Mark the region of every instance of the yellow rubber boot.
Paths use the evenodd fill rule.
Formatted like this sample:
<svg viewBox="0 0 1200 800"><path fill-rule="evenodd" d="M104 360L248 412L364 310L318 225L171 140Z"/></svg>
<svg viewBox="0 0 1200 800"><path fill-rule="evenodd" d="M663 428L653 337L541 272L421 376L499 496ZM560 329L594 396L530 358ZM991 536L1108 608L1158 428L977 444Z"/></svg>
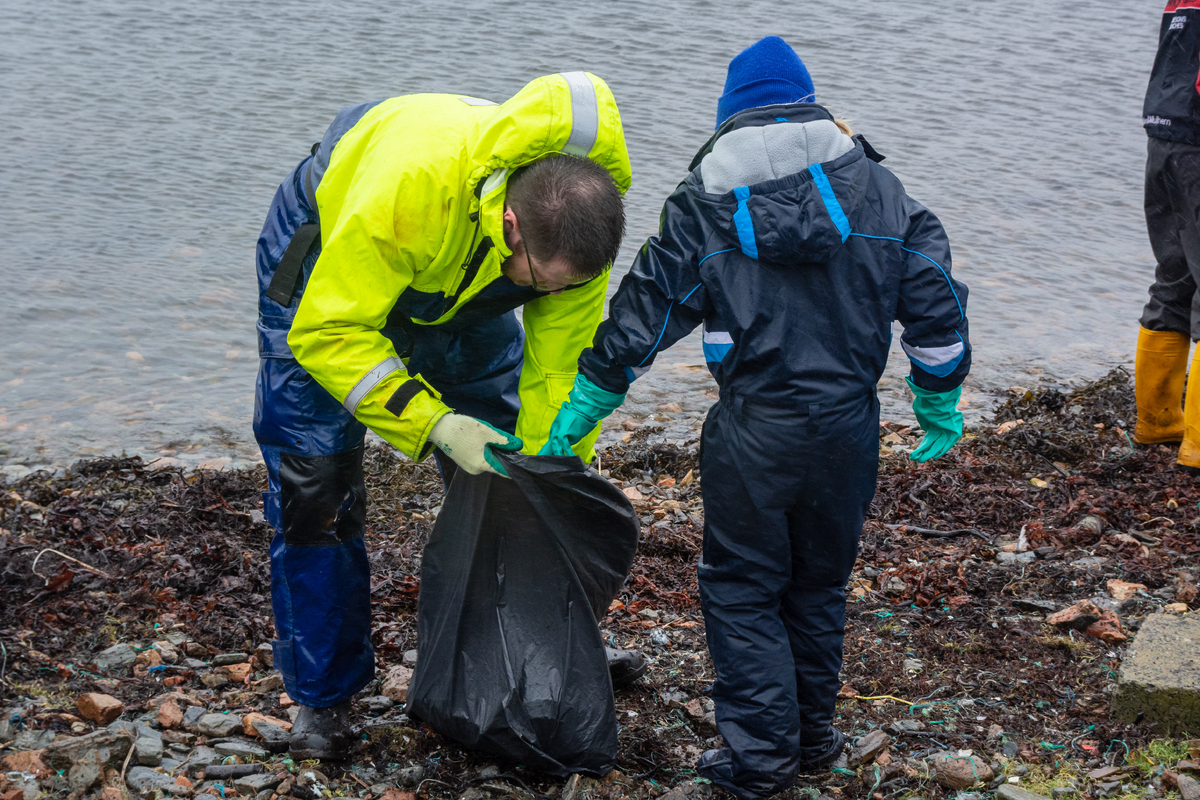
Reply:
<svg viewBox="0 0 1200 800"><path fill-rule="evenodd" d="M1135 440L1144 444L1180 441L1184 438L1185 419L1181 407L1191 337L1183 333L1149 330L1141 327L1138 338L1135 367L1135 392L1137 408L1137 419L1134 435ZM1200 376L1196 390L1196 424L1200 426ZM1200 446L1200 438L1196 438L1194 443Z"/></svg>
<svg viewBox="0 0 1200 800"><path fill-rule="evenodd" d="M1200 468L1200 348L1199 346L1192 361L1187 383L1187 394L1185 399L1184 414L1185 426L1178 457L1178 463L1187 467Z"/></svg>

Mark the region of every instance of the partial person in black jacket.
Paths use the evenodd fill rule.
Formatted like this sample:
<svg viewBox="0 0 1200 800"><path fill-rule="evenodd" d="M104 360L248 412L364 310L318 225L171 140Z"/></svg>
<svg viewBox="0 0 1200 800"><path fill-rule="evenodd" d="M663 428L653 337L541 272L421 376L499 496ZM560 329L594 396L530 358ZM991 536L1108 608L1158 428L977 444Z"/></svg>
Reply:
<svg viewBox="0 0 1200 800"><path fill-rule="evenodd" d="M1145 98L1143 123L1149 137L1145 184L1145 211L1149 238L1157 262L1156 273L1141 319L1135 366L1135 390L1138 412L1134 438L1143 444L1180 442L1177 462L1189 471L1200 472L1200 348L1192 362L1191 375L1187 380L1187 406L1181 410L1190 343L1200 339L1200 157L1200 1L1169 0L1161 22L1159 46Z"/></svg>
<svg viewBox="0 0 1200 800"><path fill-rule="evenodd" d="M856 559L858 537L877 482L879 416L876 385L886 365L895 319L905 325L901 343L910 360L914 408L926 434L913 459L940 457L962 436L962 417L956 406L971 360L966 314L967 288L952 278L948 240L936 216L909 196L872 149L815 102L810 77L794 51L778 37L767 37L733 59L718 110L718 130L693 159L690 173L665 203L659 233L646 242L610 304L609 316L581 357L575 388L557 416L545 452L570 454L569 446L621 403L631 382L651 367L656 354L702 324L704 356L721 390L702 431L701 467L705 520L699 583L708 642L717 675L713 690L718 726L727 746L704 753L697 772L744 798L761 798L790 787L798 771L827 767L842 750L846 738L832 726L842 656L847 580Z"/></svg>

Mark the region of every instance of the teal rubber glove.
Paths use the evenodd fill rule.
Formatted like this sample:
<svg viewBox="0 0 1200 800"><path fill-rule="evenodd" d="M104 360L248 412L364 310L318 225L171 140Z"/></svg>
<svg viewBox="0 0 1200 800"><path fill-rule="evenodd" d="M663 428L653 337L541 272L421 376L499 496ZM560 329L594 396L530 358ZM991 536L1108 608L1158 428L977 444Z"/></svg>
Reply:
<svg viewBox="0 0 1200 800"><path fill-rule="evenodd" d="M569 394L567 402L563 403L551 426L549 438L537 455L573 456L572 447L586 437L600 421L608 416L624 402L626 395L609 392L595 385L580 373L576 378L573 388Z"/></svg>
<svg viewBox="0 0 1200 800"><path fill-rule="evenodd" d="M504 467L493 451L495 449L506 451L518 451L524 446L521 439L497 429L487 423L469 416L450 413L443 416L435 424L428 438L434 445L457 463L459 467L471 474L487 472L509 477Z"/></svg>
<svg viewBox="0 0 1200 800"><path fill-rule="evenodd" d="M909 377L905 378L914 395L912 406L918 422L925 433L919 445L909 456L911 460L923 462L941 457L963 436L963 416L957 408L961 395L961 386L944 393L934 392L917 387Z"/></svg>

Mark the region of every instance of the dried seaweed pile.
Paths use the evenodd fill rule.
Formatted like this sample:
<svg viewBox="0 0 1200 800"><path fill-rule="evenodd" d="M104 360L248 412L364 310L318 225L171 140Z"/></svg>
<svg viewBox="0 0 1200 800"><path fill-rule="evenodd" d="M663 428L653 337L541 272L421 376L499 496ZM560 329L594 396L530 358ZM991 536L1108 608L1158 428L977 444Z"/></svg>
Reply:
<svg viewBox="0 0 1200 800"><path fill-rule="evenodd" d="M1113 764L1157 734L1152 725L1124 726L1108 717L1108 699L1123 647L1045 624L1046 612L1095 596L1116 608L1128 632L1147 614L1175 601L1195 605L1200 493L1193 478L1173 469L1173 448L1133 446L1127 431L1135 419L1130 377L1120 370L1080 389L1020 392L996 411L994 424L973 432L945 459L919 466L905 457L920 437L890 422L883 427L879 488L851 584L839 726L855 736L886 727L894 738L868 761L814 779L825 794L859 796L943 795L912 760L960 748L1036 769L1072 761L1091 767ZM201 655L253 649L272 638L267 554L270 532L260 517L261 472L154 472L136 459L100 459L54 474L36 473L0 490L0 644L5 645L0 706L33 698L33 724L66 733L77 693L98 690L118 696L136 713L169 683L210 708L283 714L277 691L210 686L185 668L103 675L94 662L97 652L119 641L142 647L175 630ZM690 779L695 758L718 741L707 692L714 678L706 650L694 574L704 527L696 451L656 442L654 426L644 426L602 454L602 471L631 497L644 525L633 573L602 627L614 645L641 647L653 661L647 678L618 697L622 779L589 789L594 794L649 796ZM388 450L374 447L367 456L374 640L381 677L414 649L421 551L445 496L435 467L405 462ZM324 767L333 793L369 797L394 767L419 765L426 777L415 789L419 796L451 797L500 791L478 788L489 759L469 753L367 700L381 688L373 684L356 710L373 725L354 763ZM515 795L558 794L562 784L503 764ZM1145 590L1114 605L1105 588L1112 578L1145 585Z"/></svg>

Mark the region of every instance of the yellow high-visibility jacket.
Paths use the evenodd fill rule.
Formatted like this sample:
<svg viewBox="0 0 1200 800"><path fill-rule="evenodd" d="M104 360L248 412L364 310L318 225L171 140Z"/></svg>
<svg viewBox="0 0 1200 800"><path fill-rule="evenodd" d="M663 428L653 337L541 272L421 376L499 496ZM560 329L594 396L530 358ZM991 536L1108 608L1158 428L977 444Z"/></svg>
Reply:
<svg viewBox="0 0 1200 800"><path fill-rule="evenodd" d="M591 73L575 72L537 78L502 105L456 95L420 94L389 99L370 109L337 143L316 191L322 246L286 340L296 358L309 374L362 422L411 458L423 459L432 446L426 441L435 422L450 411L435 388L408 371L381 329L405 289L443 294L454 301L437 320L412 320L418 324L444 324L501 273L501 262L512 253L505 245L502 222L507 181L513 170L547 154L563 152L587 157L607 168L623 194L631 184L631 169L617 106L607 85ZM515 433L524 440L525 452L536 453L547 440L551 421L572 387L581 351L590 344L602 316L608 273L578 289L539 298L523 306L524 363L519 386L521 406ZM494 245L467 286L467 265L484 236ZM574 450L590 460L598 428Z"/></svg>

